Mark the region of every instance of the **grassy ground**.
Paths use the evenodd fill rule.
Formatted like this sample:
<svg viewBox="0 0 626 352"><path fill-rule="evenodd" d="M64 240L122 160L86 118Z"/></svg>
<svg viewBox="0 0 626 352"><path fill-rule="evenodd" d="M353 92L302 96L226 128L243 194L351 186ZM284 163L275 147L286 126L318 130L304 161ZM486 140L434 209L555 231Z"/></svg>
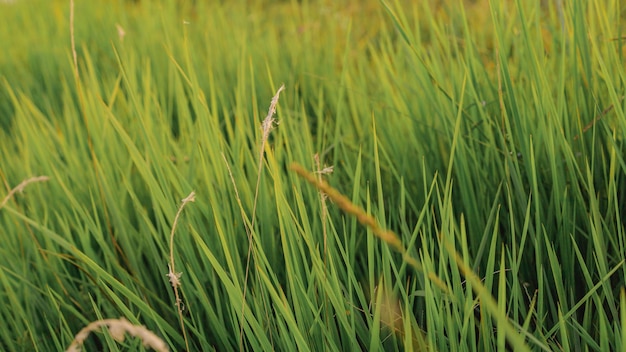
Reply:
<svg viewBox="0 0 626 352"><path fill-rule="evenodd" d="M177 1L76 1L72 17L68 1L25 0L0 5L0 40L5 54L0 55L0 178L4 189L0 201L0 351L22 351L91 350L301 350L379 350L464 351L513 350L618 351L626 349L626 237L625 110L626 10L619 0L525 1L281 1L238 1L184 6Z"/></svg>

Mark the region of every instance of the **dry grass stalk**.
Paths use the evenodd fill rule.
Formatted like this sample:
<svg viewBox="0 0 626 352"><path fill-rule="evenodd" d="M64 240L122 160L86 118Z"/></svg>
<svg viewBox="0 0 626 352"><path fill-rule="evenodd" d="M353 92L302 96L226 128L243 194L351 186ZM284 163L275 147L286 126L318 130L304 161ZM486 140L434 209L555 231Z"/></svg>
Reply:
<svg viewBox="0 0 626 352"><path fill-rule="evenodd" d="M110 334L117 342L124 342L126 332L130 335L141 339L145 347L151 348L159 352L165 352L169 351L167 344L155 334L144 326L140 325L134 325L123 318L119 319L108 319L96 321L89 324L76 334L72 343L66 351L67 352L77 352L81 351L83 345L90 333L99 330L103 327L107 327Z"/></svg>
<svg viewBox="0 0 626 352"><path fill-rule="evenodd" d="M327 196L324 192L320 190L319 192L320 196L322 216L323 243L324 263L326 266L327 248L327 226L326 221L328 210L326 202ZM323 182L322 175L326 175L331 174L334 170L334 166L326 167L322 168L319 154L315 154L314 158L316 165L316 173L318 177L318 181Z"/></svg>
<svg viewBox="0 0 626 352"><path fill-rule="evenodd" d="M8 194L5 197L0 204L0 209L4 207L9 200L10 199L16 194L14 193L23 192L26 186L31 183L48 181L50 178L47 176L38 176L36 177L32 177L23 181L17 186L10 190Z"/></svg>
<svg viewBox="0 0 626 352"><path fill-rule="evenodd" d="M181 280L182 272L175 272L174 251L174 236L178 221L183 209L187 203L195 201L195 192L192 191L187 197L183 199L181 204L176 214L170 236L170 256L169 271L167 275L175 293L176 304L178 311L181 328L185 342L187 351L189 350L188 340L186 334L186 330L184 325L183 314L184 305L180 296L178 288L181 284Z"/></svg>
<svg viewBox="0 0 626 352"><path fill-rule="evenodd" d="M404 252L403 246L398 236L391 231L382 229L374 218L366 213L363 209L353 203L345 196L322 180L320 180L306 170L301 165L293 163L290 168L326 195L344 211L351 215L355 216L360 223L370 228L376 236L400 252Z"/></svg>
<svg viewBox="0 0 626 352"><path fill-rule="evenodd" d="M261 126L262 132L262 138L259 153L259 159L257 180L253 205L250 228L247 230L249 245L246 262L246 267L244 281L244 286L242 304L240 335L240 351L243 347L243 322L245 310L245 302L247 291L247 282L249 274L250 260L253 246L252 241L252 234L254 227L260 182L262 173L262 169L265 147L271 131L277 123L273 116L276 112L276 108L280 94L285 88L284 84L282 84L273 97L270 104L267 115L263 121Z"/></svg>
<svg viewBox="0 0 626 352"><path fill-rule="evenodd" d="M408 254L399 237L392 231L381 228L375 219L369 215L360 207L351 202L348 198L322 180L320 180L314 175L310 173L299 164L293 163L289 168L325 194L345 212L357 218L360 223L370 228L374 235L389 245L403 255L404 260L410 265L420 272L425 272L417 260ZM449 291L445 283L433 272L428 272L427 276L433 283L445 292Z"/></svg>
<svg viewBox="0 0 626 352"><path fill-rule="evenodd" d="M321 210L322 229L323 239L323 255L324 271L324 275L327 276L327 267L328 269L327 259L328 255L327 254L327 225L328 207L326 201L328 197L322 190L318 190L320 198ZM323 181L323 175L327 175L333 172L334 168L333 166L327 167L322 168L321 164L322 165L320 156L317 152L314 156L314 160L316 165L316 172L319 182ZM326 295L324 298L325 319L325 323L329 324L328 318L330 314L329 311L329 306L327 301L328 297Z"/></svg>
<svg viewBox="0 0 626 352"><path fill-rule="evenodd" d="M264 153L265 147L271 131L277 123L273 116L276 111L276 107L280 94L285 88L283 83L280 87L272 99L270 105L267 116L263 121L261 126L262 132L262 138L259 153L259 159L258 168L257 181L255 189L255 193L252 216L251 220L252 224L251 226L253 227L254 223L259 190Z"/></svg>
<svg viewBox="0 0 626 352"><path fill-rule="evenodd" d="M276 112L276 108L280 94L285 88L284 84L282 84L277 91L273 97L271 101L267 116L263 121L261 126L263 133L261 149L260 154L260 160L263 156L264 147L266 143L270 133L276 123L276 121L273 117Z"/></svg>

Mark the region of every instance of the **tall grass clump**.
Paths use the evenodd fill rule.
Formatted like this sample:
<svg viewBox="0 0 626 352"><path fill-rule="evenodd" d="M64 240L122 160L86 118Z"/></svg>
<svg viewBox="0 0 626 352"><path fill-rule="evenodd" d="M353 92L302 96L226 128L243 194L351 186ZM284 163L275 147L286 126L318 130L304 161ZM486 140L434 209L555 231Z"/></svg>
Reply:
<svg viewBox="0 0 626 352"><path fill-rule="evenodd" d="M110 0L105 2L22 0L0 4L0 38L6 53L0 56L0 234L0 351L127 350L384 350L449 351L530 350L621 351L626 340L626 238L625 87L626 33L624 7L619 0L507 1L252 1L199 2Z"/></svg>

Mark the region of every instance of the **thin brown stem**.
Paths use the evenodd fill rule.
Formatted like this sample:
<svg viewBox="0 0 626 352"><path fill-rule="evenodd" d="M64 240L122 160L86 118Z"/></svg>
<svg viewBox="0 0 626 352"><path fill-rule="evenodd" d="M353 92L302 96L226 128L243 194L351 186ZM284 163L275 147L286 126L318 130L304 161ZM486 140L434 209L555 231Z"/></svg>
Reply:
<svg viewBox="0 0 626 352"><path fill-rule="evenodd" d="M187 197L182 200L182 203L177 212L173 223L170 235L170 254L169 271L167 275L174 290L177 309L178 311L180 324L186 346L186 350L190 351L184 323L183 314L184 306L178 288L181 284L181 280L182 272L176 272L175 268L174 253L174 237L179 218L183 209L187 203L195 201L195 192L192 191Z"/></svg>
<svg viewBox="0 0 626 352"><path fill-rule="evenodd" d="M404 260L418 271L425 273L432 282L445 292L449 291L446 284L433 272L426 272L415 258L409 255L403 245L399 237L392 231L381 228L377 221L364 210L360 207L351 202L348 198L322 180L320 180L297 163L293 163L289 168L307 181L328 196L341 209L345 212L353 216L362 224L370 228L374 235L389 245L398 252L402 254Z"/></svg>

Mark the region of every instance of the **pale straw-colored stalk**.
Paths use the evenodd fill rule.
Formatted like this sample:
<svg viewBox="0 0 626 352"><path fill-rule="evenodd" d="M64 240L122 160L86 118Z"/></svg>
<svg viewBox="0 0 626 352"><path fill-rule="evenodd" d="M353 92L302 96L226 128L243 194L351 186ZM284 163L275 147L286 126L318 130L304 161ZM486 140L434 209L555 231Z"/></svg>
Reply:
<svg viewBox="0 0 626 352"><path fill-rule="evenodd" d="M285 88L283 83L279 88L273 97L270 104L267 115L261 124L262 136L259 152L258 171L253 204L253 208L250 227L247 231L249 245L247 254L243 293L242 298L242 307L240 323L240 338L239 345L241 351L243 348L243 334L244 324L245 302L247 291L247 284L249 273L250 262L253 246L252 235L254 228L259 190L261 178L265 147L271 131L277 123L274 116L280 94ZM244 224L246 223L244 218Z"/></svg>
<svg viewBox="0 0 626 352"><path fill-rule="evenodd" d="M123 342L127 333L131 336L136 337L141 339L145 347L151 348L159 352L168 352L169 350L166 343L155 334L144 326L132 324L124 318L118 319L108 319L95 321L90 323L76 334L73 341L65 352L80 352L85 341L91 333L99 330L104 327L108 328L109 333L117 342Z"/></svg>
<svg viewBox="0 0 626 352"><path fill-rule="evenodd" d="M174 253L174 237L179 218L186 204L195 201L195 192L192 191L187 197L183 199L181 204L176 214L172 227L170 237L170 249L168 278L174 290L175 296L175 303L177 307L179 317L179 321L186 346L186 350L189 351L189 345L183 318L184 305L180 297L179 288L181 281L182 272L176 272L175 268Z"/></svg>
<svg viewBox="0 0 626 352"><path fill-rule="evenodd" d="M50 178L47 176L38 176L36 177L32 177L25 180L9 191L9 192L3 199L0 203L0 209L4 207L7 203L15 194L19 192L20 193L24 191L25 187L31 183L48 181Z"/></svg>

